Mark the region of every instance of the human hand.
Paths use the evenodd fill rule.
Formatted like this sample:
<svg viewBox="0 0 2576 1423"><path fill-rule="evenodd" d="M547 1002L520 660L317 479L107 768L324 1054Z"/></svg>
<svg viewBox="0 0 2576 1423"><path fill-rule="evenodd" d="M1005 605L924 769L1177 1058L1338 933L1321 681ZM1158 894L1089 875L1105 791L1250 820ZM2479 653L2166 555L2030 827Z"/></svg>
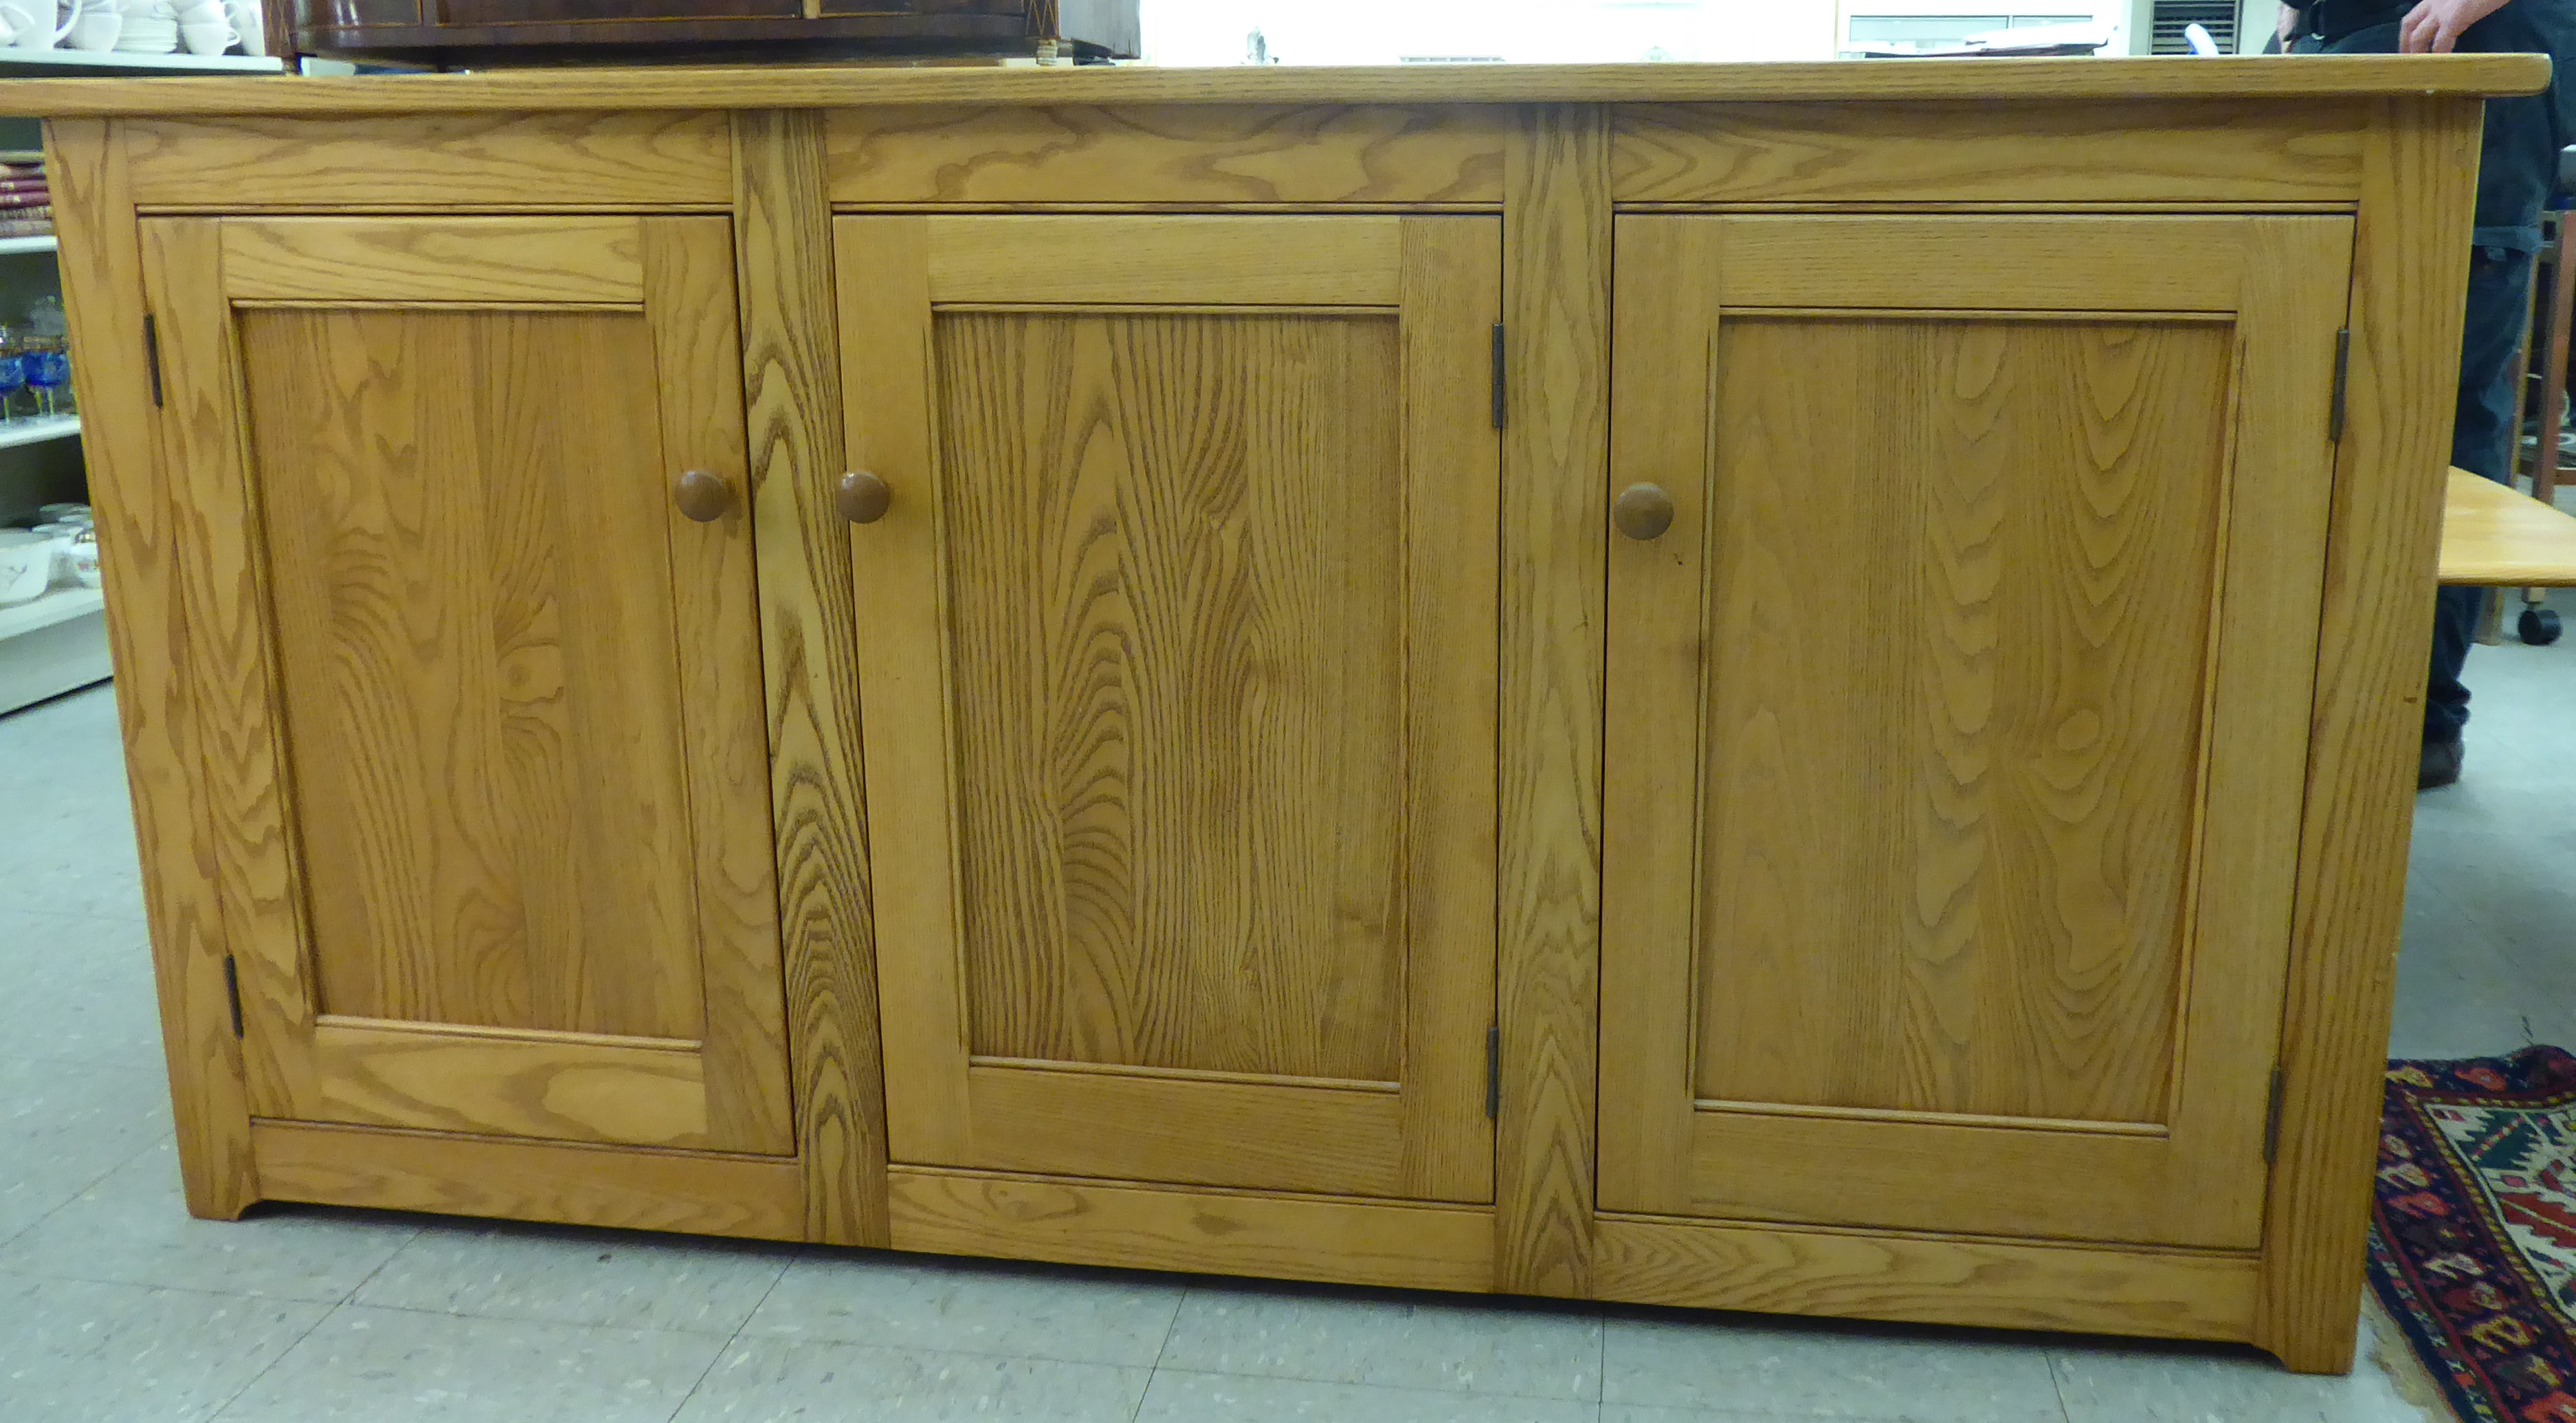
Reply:
<svg viewBox="0 0 2576 1423"><path fill-rule="evenodd" d="M2401 21L2400 53L2448 53L2453 51L2460 36L2466 29L2500 9L2508 0L2420 0Z"/></svg>

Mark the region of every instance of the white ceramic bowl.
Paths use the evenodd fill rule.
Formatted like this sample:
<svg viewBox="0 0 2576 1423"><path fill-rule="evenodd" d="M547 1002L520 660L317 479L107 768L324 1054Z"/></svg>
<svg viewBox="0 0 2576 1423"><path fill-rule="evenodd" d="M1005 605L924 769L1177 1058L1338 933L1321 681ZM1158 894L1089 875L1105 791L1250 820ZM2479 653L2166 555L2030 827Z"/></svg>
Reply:
<svg viewBox="0 0 2576 1423"><path fill-rule="evenodd" d="M62 521L35 525L32 531L52 541L54 550L51 578L54 587L69 587L75 585L74 545L78 536L89 531L87 526Z"/></svg>
<svg viewBox="0 0 2576 1423"><path fill-rule="evenodd" d="M55 540L24 529L0 529L0 606L29 602L45 593L51 578L55 548Z"/></svg>

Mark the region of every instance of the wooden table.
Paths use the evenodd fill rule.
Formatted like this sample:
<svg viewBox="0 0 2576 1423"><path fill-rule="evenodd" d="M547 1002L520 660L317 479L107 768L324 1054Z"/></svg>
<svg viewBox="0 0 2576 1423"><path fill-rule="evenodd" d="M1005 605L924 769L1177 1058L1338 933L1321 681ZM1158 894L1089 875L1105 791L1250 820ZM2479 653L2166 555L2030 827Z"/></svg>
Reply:
<svg viewBox="0 0 2576 1423"><path fill-rule="evenodd" d="M2446 585L2526 587L2576 587L2576 517L2463 469L2451 468L2448 475L2439 581Z"/></svg>

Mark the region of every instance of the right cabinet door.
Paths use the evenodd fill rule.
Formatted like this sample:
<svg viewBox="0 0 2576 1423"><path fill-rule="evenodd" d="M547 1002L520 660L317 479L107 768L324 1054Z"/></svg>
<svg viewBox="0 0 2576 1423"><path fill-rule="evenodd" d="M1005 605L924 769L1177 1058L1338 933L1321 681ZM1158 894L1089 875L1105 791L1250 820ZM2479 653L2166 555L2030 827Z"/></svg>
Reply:
<svg viewBox="0 0 2576 1423"><path fill-rule="evenodd" d="M2332 469L2335 368L2351 250L2351 221L2338 216L1886 216L1631 214L1618 219L1608 663L1600 1201L1606 1211L2240 1248L2258 1246Z"/></svg>

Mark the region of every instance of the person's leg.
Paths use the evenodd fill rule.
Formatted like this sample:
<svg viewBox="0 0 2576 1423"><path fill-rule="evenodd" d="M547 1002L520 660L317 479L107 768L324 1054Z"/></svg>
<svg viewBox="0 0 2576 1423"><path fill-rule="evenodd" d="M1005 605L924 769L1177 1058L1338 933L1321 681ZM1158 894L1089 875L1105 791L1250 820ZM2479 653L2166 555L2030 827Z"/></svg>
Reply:
<svg viewBox="0 0 2576 1423"><path fill-rule="evenodd" d="M2514 441L2516 361L2529 311L2530 260L2526 254L2499 247L2473 251L2464 326L2462 367L2451 456L2454 465L2499 482L2510 482ZM2459 771L2459 746L2469 715L2470 694L2461 677L2483 607L2485 589L2444 587L2437 595L2423 734L2426 750L2418 782L2434 786L2456 779Z"/></svg>

